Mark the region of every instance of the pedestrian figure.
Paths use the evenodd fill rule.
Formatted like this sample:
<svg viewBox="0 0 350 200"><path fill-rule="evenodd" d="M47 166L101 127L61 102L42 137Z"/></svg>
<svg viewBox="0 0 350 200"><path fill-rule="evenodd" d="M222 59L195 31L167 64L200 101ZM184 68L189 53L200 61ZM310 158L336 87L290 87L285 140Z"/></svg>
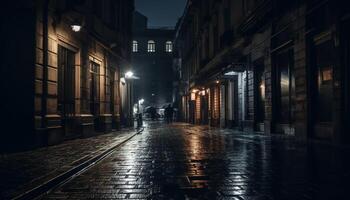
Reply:
<svg viewBox="0 0 350 200"><path fill-rule="evenodd" d="M141 128L143 125L142 113L138 113L137 116L137 128Z"/></svg>
<svg viewBox="0 0 350 200"><path fill-rule="evenodd" d="M165 112L166 123L167 121L168 125L170 123L172 123L174 110L173 109L173 108L170 103L165 109L164 113Z"/></svg>
<svg viewBox="0 0 350 200"><path fill-rule="evenodd" d="M151 118L153 121L156 120L156 113L157 115L156 110L154 107L151 107L150 110Z"/></svg>
<svg viewBox="0 0 350 200"><path fill-rule="evenodd" d="M168 105L164 110L164 119L167 124L168 122L168 118L169 112Z"/></svg>
<svg viewBox="0 0 350 200"><path fill-rule="evenodd" d="M169 118L171 124L173 121L174 112L174 108L169 104L170 108L169 109Z"/></svg>

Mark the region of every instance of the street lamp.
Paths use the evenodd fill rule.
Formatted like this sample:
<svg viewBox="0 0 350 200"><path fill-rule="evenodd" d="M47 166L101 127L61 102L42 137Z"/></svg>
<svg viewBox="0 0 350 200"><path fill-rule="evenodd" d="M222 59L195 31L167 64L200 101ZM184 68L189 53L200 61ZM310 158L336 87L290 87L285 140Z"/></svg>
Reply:
<svg viewBox="0 0 350 200"><path fill-rule="evenodd" d="M124 77L127 89L127 95L129 100L128 105L129 111L128 116L128 120L130 124L131 126L133 122L133 110L131 108L133 104L133 80L136 79L140 79L137 77L135 77L133 72L132 71L128 71L125 73L125 77ZM139 107L139 103L137 106Z"/></svg>
<svg viewBox="0 0 350 200"><path fill-rule="evenodd" d="M125 78L127 79L131 79L134 75L135 74L131 71L129 71L125 73Z"/></svg>
<svg viewBox="0 0 350 200"><path fill-rule="evenodd" d="M70 28L71 26L72 31L76 32L80 32L84 24L83 23L83 19L75 18L77 19L74 19L70 24Z"/></svg>
<svg viewBox="0 0 350 200"><path fill-rule="evenodd" d="M72 30L75 32L79 32L81 30L82 26L77 24L72 24L74 25L71 25Z"/></svg>

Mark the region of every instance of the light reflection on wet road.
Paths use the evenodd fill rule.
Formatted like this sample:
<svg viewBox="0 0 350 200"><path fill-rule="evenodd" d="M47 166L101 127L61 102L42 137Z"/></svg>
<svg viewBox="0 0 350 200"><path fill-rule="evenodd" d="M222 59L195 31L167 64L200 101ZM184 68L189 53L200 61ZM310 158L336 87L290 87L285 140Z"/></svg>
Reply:
<svg viewBox="0 0 350 200"><path fill-rule="evenodd" d="M151 123L142 134L137 136L122 146L109 157L71 181L47 195L43 199L98 199L215 199L342 199L346 199L347 183L350 176L349 151L318 144L305 145L291 140L274 137L235 132L228 130L209 129L208 127L183 124L168 125L156 123Z"/></svg>

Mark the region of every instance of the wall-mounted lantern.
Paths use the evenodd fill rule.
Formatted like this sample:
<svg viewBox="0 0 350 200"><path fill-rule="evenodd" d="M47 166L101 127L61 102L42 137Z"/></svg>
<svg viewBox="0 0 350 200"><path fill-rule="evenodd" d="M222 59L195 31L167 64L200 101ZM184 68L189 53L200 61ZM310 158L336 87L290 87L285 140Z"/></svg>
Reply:
<svg viewBox="0 0 350 200"><path fill-rule="evenodd" d="M71 27L72 31L76 32L80 32L82 27L81 25L77 24L72 24Z"/></svg>

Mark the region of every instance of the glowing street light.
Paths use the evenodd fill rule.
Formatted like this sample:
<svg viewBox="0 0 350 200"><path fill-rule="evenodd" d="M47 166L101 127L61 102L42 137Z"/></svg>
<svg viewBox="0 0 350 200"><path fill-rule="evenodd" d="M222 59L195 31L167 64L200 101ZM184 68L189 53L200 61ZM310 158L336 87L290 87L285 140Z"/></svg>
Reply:
<svg viewBox="0 0 350 200"><path fill-rule="evenodd" d="M129 71L125 73L125 78L129 79L133 77L134 75L135 74L131 71Z"/></svg>
<svg viewBox="0 0 350 200"><path fill-rule="evenodd" d="M72 24L71 27L74 32L79 32L81 30L82 26L78 24Z"/></svg>

